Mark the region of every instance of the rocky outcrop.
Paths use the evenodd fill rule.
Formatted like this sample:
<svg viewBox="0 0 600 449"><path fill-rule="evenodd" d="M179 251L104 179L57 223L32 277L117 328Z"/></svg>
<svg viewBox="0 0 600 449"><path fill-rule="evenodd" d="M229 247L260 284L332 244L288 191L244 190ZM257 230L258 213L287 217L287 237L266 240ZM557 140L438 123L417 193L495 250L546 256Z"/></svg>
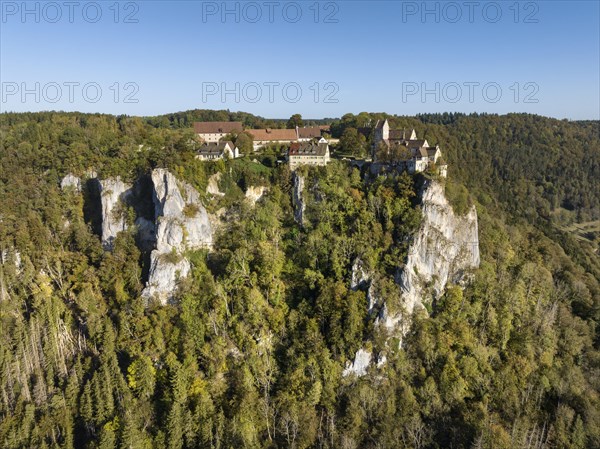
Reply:
<svg viewBox="0 0 600 449"><path fill-rule="evenodd" d="M202 247L210 247L212 243L212 231L207 212L200 200L199 194L193 187L186 183L177 181L171 173L164 169L157 169L152 172L152 180L154 188L155 221L157 225L157 249L161 252L170 252L174 247L179 253L187 249L192 249Z"/></svg>
<svg viewBox="0 0 600 449"><path fill-rule="evenodd" d="M257 201L259 201L266 192L267 188L263 186L249 186L245 193L245 196L248 201L253 205L255 205Z"/></svg>
<svg viewBox="0 0 600 449"><path fill-rule="evenodd" d="M156 297L161 303L165 303L172 298L176 288L178 278L187 276L190 269L189 261L185 257L185 251L203 247L211 247L213 235L208 213L201 203L198 192L188 184L178 181L171 173L164 169L157 169L152 172L156 230L155 241L155 248L151 254L150 270L148 282L143 292L145 298Z"/></svg>
<svg viewBox="0 0 600 449"><path fill-rule="evenodd" d="M379 301L379 299L376 295L375 291L375 287L373 282L371 282L367 291L367 296L368 308L367 310L370 315L374 310Z"/></svg>
<svg viewBox="0 0 600 449"><path fill-rule="evenodd" d="M474 206L464 217L456 215L445 196L443 185L437 182L427 182L422 192L422 223L410 247L406 264L398 273L396 279L401 291L401 307L389 304L390 299L379 293L377 279L365 272L362 262L358 259L353 263L351 288L364 288L368 283L367 294L369 313L377 313L375 324L385 329L389 334L401 337L410 327L410 316L417 307L424 309L426 304L430 304L442 296L448 284L464 284L469 278L470 271L478 267L480 262L477 214ZM353 374L360 376L365 375L373 354L364 349L359 349L353 363L348 363L343 375ZM386 360L385 355L380 355L376 366L382 366Z"/></svg>
<svg viewBox="0 0 600 449"><path fill-rule="evenodd" d="M222 192L221 192L219 188L219 183L221 179L221 174L222 173L218 172L209 177L208 182L207 189L207 193L214 196L223 196L226 194Z"/></svg>
<svg viewBox="0 0 600 449"><path fill-rule="evenodd" d="M294 171L293 178L293 191L292 198L294 209L294 218L297 223L302 226L304 222L304 214L306 206L303 198L304 184L304 179L301 175Z"/></svg>
<svg viewBox="0 0 600 449"><path fill-rule="evenodd" d="M478 267L480 262L477 213L474 205L465 216L457 216L445 196L443 185L437 182L429 182L425 187L422 194L422 223L411 246L405 267L399 274L398 280L402 290L404 306L409 315L417 307L422 307L426 301L435 301L443 294L448 283L459 284L464 282L469 271Z"/></svg>
<svg viewBox="0 0 600 449"><path fill-rule="evenodd" d="M342 373L343 376L347 376L351 374L358 376L362 376L366 374L371 361L372 356L371 352L361 348L356 352L355 357L353 362L348 361L344 370Z"/></svg>
<svg viewBox="0 0 600 449"><path fill-rule="evenodd" d="M68 188L73 188L76 192L80 192L82 187L82 182L80 178L70 173L69 172L61 181L61 189L64 190Z"/></svg>
<svg viewBox="0 0 600 449"><path fill-rule="evenodd" d="M102 223L101 236L103 248L111 251L114 245L114 241L118 233L127 229L127 224L123 212L123 205L126 204L128 198L131 194L131 185L125 183L118 177L98 181L98 189L100 194L102 214Z"/></svg>
<svg viewBox="0 0 600 449"><path fill-rule="evenodd" d="M364 262L360 258L356 258L353 263L352 267L351 280L351 284L350 286L352 290L357 290L358 288L362 288L368 284L371 278L371 274L367 271Z"/></svg>
<svg viewBox="0 0 600 449"><path fill-rule="evenodd" d="M157 298L163 305L172 299L177 287L177 283L179 279L187 277L191 268L189 262L185 257L174 254L163 254L155 250L151 254L151 262L148 282L141 295L146 299Z"/></svg>

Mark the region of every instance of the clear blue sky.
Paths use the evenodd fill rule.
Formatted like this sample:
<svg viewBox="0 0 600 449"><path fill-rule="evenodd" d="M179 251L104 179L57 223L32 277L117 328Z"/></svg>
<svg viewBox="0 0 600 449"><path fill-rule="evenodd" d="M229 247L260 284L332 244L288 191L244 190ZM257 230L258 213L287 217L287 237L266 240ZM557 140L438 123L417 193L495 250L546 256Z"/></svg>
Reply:
<svg viewBox="0 0 600 449"><path fill-rule="evenodd" d="M568 119L600 119L600 10L598 1L476 2L337 1L207 2L180 1L98 2L27 2L2 1L0 72L2 87L1 110L8 111L71 110L138 115L154 115L196 108L241 110L272 118L284 118L299 112L306 118L338 117L347 112L386 112L404 115L448 111L501 113L526 112Z"/></svg>

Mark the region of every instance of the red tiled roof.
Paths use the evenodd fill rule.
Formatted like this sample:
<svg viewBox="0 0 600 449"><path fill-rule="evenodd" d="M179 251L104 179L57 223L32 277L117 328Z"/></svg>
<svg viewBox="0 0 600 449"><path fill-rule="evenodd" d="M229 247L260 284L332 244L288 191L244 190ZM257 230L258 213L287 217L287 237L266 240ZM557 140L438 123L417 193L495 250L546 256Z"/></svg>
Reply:
<svg viewBox="0 0 600 449"><path fill-rule="evenodd" d="M299 128L298 131L298 137L301 138L308 138L321 137L321 133L322 129L321 127L307 127L303 128Z"/></svg>
<svg viewBox="0 0 600 449"><path fill-rule="evenodd" d="M194 131L198 134L207 134L224 133L226 134L235 131L241 132L243 128L241 122L194 122Z"/></svg>
<svg viewBox="0 0 600 449"><path fill-rule="evenodd" d="M293 141L297 140L297 135L295 129L252 129L246 131L253 136L254 141Z"/></svg>

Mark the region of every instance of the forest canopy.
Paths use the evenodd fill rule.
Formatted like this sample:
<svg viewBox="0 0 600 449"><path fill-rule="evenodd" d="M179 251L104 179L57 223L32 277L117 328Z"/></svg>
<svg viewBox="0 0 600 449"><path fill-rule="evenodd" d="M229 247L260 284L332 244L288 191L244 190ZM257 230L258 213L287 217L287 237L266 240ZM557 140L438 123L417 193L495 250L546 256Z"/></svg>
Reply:
<svg viewBox="0 0 600 449"><path fill-rule="evenodd" d="M271 121L242 112L194 110L156 117L135 117L56 112L0 114L0 447L5 448L416 448L600 448L600 254L600 125L597 121L571 122L524 114L494 115L431 114L409 117L362 113L327 121L335 138L359 139L353 131L387 117L392 128L412 128L432 145L439 144L450 168L446 193L460 212L474 204L479 216L481 264L468 286L451 286L426 314L416 314L401 346L388 352L386 363L362 377L341 375L359 347L386 348L388 334L368 314L368 291L350 288L353 262L359 257L380 282L387 298L401 304L395 275L406 259L411 236L420 226L419 192L423 176L383 176L367 179L340 159L324 167L302 168L307 187L306 224L300 227L294 219L292 175L285 164L254 162L250 156L233 161L201 162L194 158L192 123L198 120L238 120L248 127L286 127L288 120ZM59 187L64 175L134 178L163 166L198 189L210 213L225 208L233 218L218 232L213 250L191 251L192 274L181 282L176 301L169 305L145 304L141 297L144 275L133 231L120 232L111 253L102 249L86 193ZM252 207L242 200L245 189L254 185L268 186L268 194ZM220 172L223 197L216 200L206 193L209 176Z"/></svg>

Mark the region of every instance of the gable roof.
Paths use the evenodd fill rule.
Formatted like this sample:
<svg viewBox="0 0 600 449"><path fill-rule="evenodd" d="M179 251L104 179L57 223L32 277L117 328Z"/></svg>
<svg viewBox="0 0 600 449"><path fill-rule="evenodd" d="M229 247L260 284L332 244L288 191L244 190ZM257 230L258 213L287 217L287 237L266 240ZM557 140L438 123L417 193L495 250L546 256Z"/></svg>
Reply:
<svg viewBox="0 0 600 449"><path fill-rule="evenodd" d="M424 139L418 139L416 140L408 140L406 141L406 145L409 149L416 148L420 148L424 146L428 146L426 140Z"/></svg>
<svg viewBox="0 0 600 449"><path fill-rule="evenodd" d="M418 151L418 154L422 157L429 157L429 155L427 150L428 149L424 147L420 147Z"/></svg>
<svg viewBox="0 0 600 449"><path fill-rule="evenodd" d="M319 143L307 142L305 143L292 143L289 152L289 156L324 156L328 149L328 143Z"/></svg>
<svg viewBox="0 0 600 449"><path fill-rule="evenodd" d="M413 129L407 130L404 129L403 131L405 132L405 137L408 141L408 139L413 139L413 135L416 140L416 132L414 128Z"/></svg>
<svg viewBox="0 0 600 449"><path fill-rule="evenodd" d="M297 134L295 129L272 129L269 128L265 129L251 129L246 131L252 136L255 141L293 141L298 139Z"/></svg>
<svg viewBox="0 0 600 449"><path fill-rule="evenodd" d="M321 137L322 127L306 127L304 128L299 128L298 131L298 138L308 138Z"/></svg>
<svg viewBox="0 0 600 449"><path fill-rule="evenodd" d="M427 150L428 156L431 157L435 156L438 151L439 151L441 155L441 150L440 152L439 147L435 146L437 147L428 147Z"/></svg>
<svg viewBox="0 0 600 449"><path fill-rule="evenodd" d="M376 129L380 129L383 128L383 127L387 121L387 119L383 120L378 120L376 123L374 128Z"/></svg>
<svg viewBox="0 0 600 449"><path fill-rule="evenodd" d="M404 138L404 130L392 129L389 132L389 139L394 140L403 140Z"/></svg>
<svg viewBox="0 0 600 449"><path fill-rule="evenodd" d="M222 133L226 134L235 131L241 132L243 128L242 122L194 122L194 131L198 134L209 134Z"/></svg>
<svg viewBox="0 0 600 449"><path fill-rule="evenodd" d="M414 129L390 129L389 134L389 139L398 140L405 140L410 141L410 140L413 135L416 136L416 133Z"/></svg>
<svg viewBox="0 0 600 449"><path fill-rule="evenodd" d="M227 146L228 146L230 150L234 150L235 146L232 141L221 141L217 143L216 142L206 143L201 146L199 150L199 154L219 154L224 152Z"/></svg>

